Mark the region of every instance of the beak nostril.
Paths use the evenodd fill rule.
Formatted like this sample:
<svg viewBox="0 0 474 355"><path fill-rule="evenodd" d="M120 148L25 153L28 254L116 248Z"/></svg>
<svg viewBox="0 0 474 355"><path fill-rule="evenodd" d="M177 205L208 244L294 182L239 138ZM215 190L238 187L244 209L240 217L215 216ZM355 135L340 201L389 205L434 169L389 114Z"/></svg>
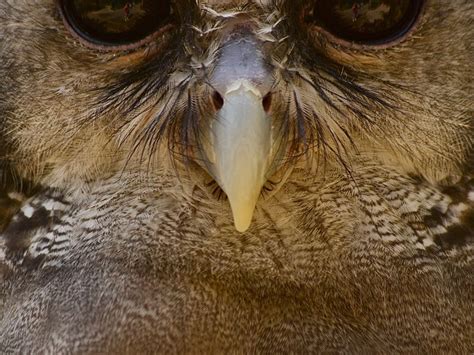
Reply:
<svg viewBox="0 0 474 355"><path fill-rule="evenodd" d="M220 93L216 91L215 90L212 96L212 99L215 109L218 111L222 108L224 104L224 100Z"/></svg>
<svg viewBox="0 0 474 355"><path fill-rule="evenodd" d="M268 113L270 110L272 103L272 94L270 91L262 100L262 104L265 111L266 112Z"/></svg>

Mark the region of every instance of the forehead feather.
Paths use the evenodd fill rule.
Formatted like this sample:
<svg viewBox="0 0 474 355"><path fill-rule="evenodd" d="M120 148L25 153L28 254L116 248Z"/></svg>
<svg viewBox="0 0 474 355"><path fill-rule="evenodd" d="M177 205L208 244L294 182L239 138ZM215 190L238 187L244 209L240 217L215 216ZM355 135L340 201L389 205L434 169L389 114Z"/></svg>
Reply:
<svg viewBox="0 0 474 355"><path fill-rule="evenodd" d="M267 6L273 1L271 0L199 0L198 3L202 6L215 7L224 8L222 7L235 6L240 6L248 4L254 4L262 6Z"/></svg>

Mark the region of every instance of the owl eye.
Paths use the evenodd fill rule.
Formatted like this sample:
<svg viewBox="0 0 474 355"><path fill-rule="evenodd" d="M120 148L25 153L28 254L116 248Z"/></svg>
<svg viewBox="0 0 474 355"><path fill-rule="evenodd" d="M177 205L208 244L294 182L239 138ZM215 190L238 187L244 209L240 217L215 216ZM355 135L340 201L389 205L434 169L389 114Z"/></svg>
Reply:
<svg viewBox="0 0 474 355"><path fill-rule="evenodd" d="M90 46L105 49L132 49L144 44L169 23L172 16L171 0L135 0L131 1L119 0L59 0L59 9L66 25L73 34L77 36L84 42Z"/></svg>
<svg viewBox="0 0 474 355"><path fill-rule="evenodd" d="M386 45L399 40L407 34L417 21L421 12L424 0L316 0L307 17L311 23L330 34L344 44L376 45Z"/></svg>

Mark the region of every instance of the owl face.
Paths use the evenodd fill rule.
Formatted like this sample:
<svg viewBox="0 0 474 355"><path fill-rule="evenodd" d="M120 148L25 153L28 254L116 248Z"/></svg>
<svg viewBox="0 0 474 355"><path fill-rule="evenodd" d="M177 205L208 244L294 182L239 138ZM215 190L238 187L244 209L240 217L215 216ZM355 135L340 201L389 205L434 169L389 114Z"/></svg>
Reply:
<svg viewBox="0 0 474 355"><path fill-rule="evenodd" d="M133 169L154 175L168 169L178 176L186 174L203 181L213 180L224 192L231 206L236 229L243 231L249 227L255 206L266 189L277 195L295 172L317 176L333 171L351 178L358 173L358 161L368 161L394 169L402 175L416 174L433 183L462 175L472 154L472 48L474 29L470 21L474 10L469 0L365 1L223 1L205 0L122 1L40 0L32 7L28 1L0 0L0 73L3 79L0 89L4 145L10 147L1 157L30 179L59 187L75 184L85 185L121 170Z"/></svg>

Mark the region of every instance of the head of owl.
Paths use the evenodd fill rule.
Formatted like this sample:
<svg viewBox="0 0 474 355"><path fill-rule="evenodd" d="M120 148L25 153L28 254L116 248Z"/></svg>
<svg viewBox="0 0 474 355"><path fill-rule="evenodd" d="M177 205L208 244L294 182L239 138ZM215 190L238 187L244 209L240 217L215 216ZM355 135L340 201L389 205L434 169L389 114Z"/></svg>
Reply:
<svg viewBox="0 0 474 355"><path fill-rule="evenodd" d="M5 169L14 170L25 179L60 187L76 184L82 186L121 170L137 169L145 174L162 174L166 171L197 180L214 181L228 198L237 230L244 231L249 227L254 209L265 189L277 193L296 171L315 175L336 170L350 177L359 172L353 166L358 160L369 159L393 167L403 175L416 174L432 182L455 178L462 173L473 150L472 49L474 30L472 23L473 6L470 0L443 1L439 0L286 1L144 0L123 1L38 0L33 8L28 0L2 0L0 4L0 143L3 148L0 158Z"/></svg>

